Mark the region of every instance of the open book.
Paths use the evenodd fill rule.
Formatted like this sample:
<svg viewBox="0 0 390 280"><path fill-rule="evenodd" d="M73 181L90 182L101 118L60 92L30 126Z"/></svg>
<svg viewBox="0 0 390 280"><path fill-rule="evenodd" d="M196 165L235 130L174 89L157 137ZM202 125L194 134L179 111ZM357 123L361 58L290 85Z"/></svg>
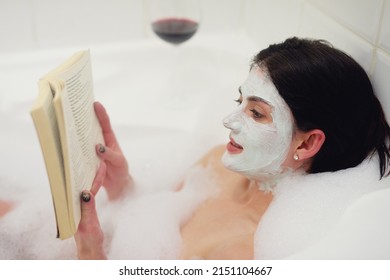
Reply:
<svg viewBox="0 0 390 280"><path fill-rule="evenodd" d="M50 72L39 80L39 94L31 110L31 114L39 139L45 163L51 190L56 218L58 233L57 237L64 239L74 236L80 219L80 194L82 190L90 189L97 170L99 166L99 159L96 154L95 149L96 144L104 142L101 129L94 111L93 104L94 100L91 64L89 51L83 51L75 54L59 67Z"/></svg>

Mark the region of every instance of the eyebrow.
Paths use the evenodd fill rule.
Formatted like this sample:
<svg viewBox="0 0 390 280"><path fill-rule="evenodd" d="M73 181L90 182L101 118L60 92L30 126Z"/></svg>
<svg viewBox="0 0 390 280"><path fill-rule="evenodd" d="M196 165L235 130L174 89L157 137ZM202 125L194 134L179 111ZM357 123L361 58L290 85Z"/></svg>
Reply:
<svg viewBox="0 0 390 280"><path fill-rule="evenodd" d="M260 97L254 96L250 96L246 98L250 101L259 102L260 102L264 103L270 106L273 106L268 101ZM239 92L242 97L242 94L241 85L238 89Z"/></svg>

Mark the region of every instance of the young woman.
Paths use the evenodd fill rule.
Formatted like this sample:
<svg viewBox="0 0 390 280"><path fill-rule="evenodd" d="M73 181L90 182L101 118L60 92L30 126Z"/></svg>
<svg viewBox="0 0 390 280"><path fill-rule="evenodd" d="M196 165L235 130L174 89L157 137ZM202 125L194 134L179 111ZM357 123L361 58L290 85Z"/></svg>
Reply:
<svg viewBox="0 0 390 280"><path fill-rule="evenodd" d="M238 107L222 123L231 131L227 146L216 147L201 159L199 165L208 167L215 175L218 194L202 202L180 229L182 243L179 258L225 259L252 259L254 250L254 234L259 222L273 199L272 189L280 179L297 172L308 174L345 169L355 167L368 157L378 155L378 178L389 175L389 142L390 130L379 102L374 93L367 74L352 58L323 41L291 38L280 44L271 45L255 56L247 80L239 87ZM95 209L94 197L99 186L103 185L111 200L120 199L129 189L134 188L127 164L112 130L107 114L101 104L96 103L95 110L104 132L106 146L101 145L96 149L103 163L96 177L93 190L82 194L82 218L76 238L79 258L106 258L102 243L104 238Z"/></svg>
<svg viewBox="0 0 390 280"><path fill-rule="evenodd" d="M297 173L307 174L341 170L355 167L371 156L378 159L378 179L389 175L389 144L390 130L379 102L375 96L367 74L352 58L323 41L300 39L293 37L282 43L272 45L255 55L247 80L239 87L238 108L223 120L223 125L230 130L228 144L214 148L201 159L197 166L202 166L212 173L215 193L201 202L191 213L190 217L180 224L181 246L175 257L186 259L196 258L207 259L252 259L254 255L254 235L260 221L273 201L273 190L279 181ZM107 192L109 200L125 200L136 186L129 174L128 165L110 125L109 117L101 104L95 103L95 110L104 134L105 146L99 145L96 150L102 161L91 191L82 192L82 218L75 238L80 259L103 259L107 257L104 245L105 239L95 207L95 197L101 184ZM176 192L183 192L188 187L184 183ZM5 203L1 215L5 215L8 208Z"/></svg>

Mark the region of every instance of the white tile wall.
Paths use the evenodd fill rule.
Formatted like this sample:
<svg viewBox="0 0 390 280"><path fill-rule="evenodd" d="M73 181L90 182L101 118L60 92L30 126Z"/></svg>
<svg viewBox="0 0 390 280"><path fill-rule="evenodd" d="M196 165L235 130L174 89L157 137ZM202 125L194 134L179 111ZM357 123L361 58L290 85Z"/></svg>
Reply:
<svg viewBox="0 0 390 280"><path fill-rule="evenodd" d="M127 41L131 39L142 39L145 35L143 27L144 19L143 1L141 0L78 0L57 1L49 0L33 0L33 7L34 23L36 31L36 43L38 47L48 47L70 45L78 45L98 43L104 43L112 41Z"/></svg>
<svg viewBox="0 0 390 280"><path fill-rule="evenodd" d="M388 52L390 52L390 1L387 0L385 4L384 10L383 19L380 37L380 46Z"/></svg>
<svg viewBox="0 0 390 280"><path fill-rule="evenodd" d="M233 37L237 35L237 40L248 39L261 49L271 43L278 42L288 37L295 35L327 39L337 47L352 55L366 70L372 77L374 85L382 101L390 112L389 60L390 54L390 0L227 0L200 0L203 7L203 17L199 34L215 35L225 33ZM0 55L8 52L69 45L86 45L119 41L137 40L153 36L146 15L146 0L13 0L0 0Z"/></svg>
<svg viewBox="0 0 390 280"><path fill-rule="evenodd" d="M291 36L297 35L299 29L301 18L303 0L288 1L282 0L248 0L247 3L245 20L246 30L247 34L256 41L260 48L266 47L270 43L279 42Z"/></svg>
<svg viewBox="0 0 390 280"><path fill-rule="evenodd" d="M368 72L370 71L372 66L373 52L374 47L356 34L351 32L346 28L337 22L332 20L325 14L314 7L310 3L305 3L302 16L302 21L299 35L303 37L307 37L319 39L324 39L328 41L337 48L341 49L355 58L363 67Z"/></svg>
<svg viewBox="0 0 390 280"><path fill-rule="evenodd" d="M380 50L376 54L376 63L373 71L372 78L374 89L385 110L386 116L389 123L390 121L390 84L389 80L390 68L390 54Z"/></svg>
<svg viewBox="0 0 390 280"><path fill-rule="evenodd" d="M351 55L359 62L372 78L373 86L387 113L388 119L390 120L390 6L390 0L278 0L274 1L260 0L248 0L248 11L246 23L246 32L261 47L273 43L294 33L302 37L308 37L326 39L336 47L341 49ZM297 8L300 4L302 8L300 13Z"/></svg>
<svg viewBox="0 0 390 280"><path fill-rule="evenodd" d="M25 49L31 49L34 45L35 35L35 31L33 27L32 6L32 0L22 0L12 1L0 0L0 39L1 37L0 51L19 51Z"/></svg>
<svg viewBox="0 0 390 280"><path fill-rule="evenodd" d="M351 29L351 31L363 37L373 44L376 42L384 1L385 0L312 0L308 0L308 2L316 6L332 18L333 18L340 23Z"/></svg>
<svg viewBox="0 0 390 280"><path fill-rule="evenodd" d="M245 5L245 1L239 0L201 0L202 9L202 13L201 32L210 34L211 33L227 33L236 32L240 31L242 26L241 24L243 16L243 12Z"/></svg>

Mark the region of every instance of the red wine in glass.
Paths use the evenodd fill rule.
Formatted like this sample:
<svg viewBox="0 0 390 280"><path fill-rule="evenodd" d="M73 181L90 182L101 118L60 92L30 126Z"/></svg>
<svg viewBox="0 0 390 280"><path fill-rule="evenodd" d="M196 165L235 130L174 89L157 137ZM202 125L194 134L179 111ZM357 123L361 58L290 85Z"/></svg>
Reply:
<svg viewBox="0 0 390 280"><path fill-rule="evenodd" d="M151 23L153 31L157 34L157 36L166 41L173 44L177 45L186 41L192 37L196 32L198 28L199 23L191 19L181 18L164 18L155 21Z"/></svg>

